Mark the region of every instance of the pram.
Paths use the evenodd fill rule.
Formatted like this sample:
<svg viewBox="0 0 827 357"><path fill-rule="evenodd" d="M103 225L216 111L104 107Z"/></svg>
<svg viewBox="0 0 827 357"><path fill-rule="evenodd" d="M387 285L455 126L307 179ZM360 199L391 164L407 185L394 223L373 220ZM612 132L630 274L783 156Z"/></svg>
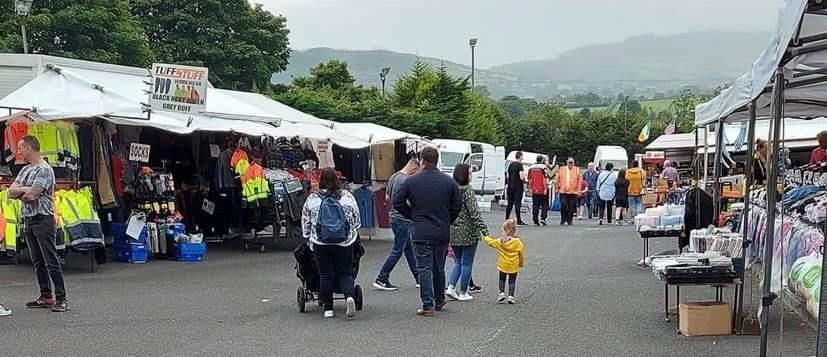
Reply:
<svg viewBox="0 0 827 357"><path fill-rule="evenodd" d="M319 269L314 254L306 243L302 243L294 249L294 256L296 260L296 274L302 284L297 291L297 301L299 312L304 313L307 302L317 301L320 307L323 302L319 300L320 280ZM361 244L361 240L358 238L353 244L354 257L353 255L353 276L354 280L357 278L359 270L360 260L365 253L365 249ZM363 302L363 291L360 285L354 284L354 295L355 305L357 310L362 310ZM345 299L340 288L335 286L333 300L343 300Z"/></svg>

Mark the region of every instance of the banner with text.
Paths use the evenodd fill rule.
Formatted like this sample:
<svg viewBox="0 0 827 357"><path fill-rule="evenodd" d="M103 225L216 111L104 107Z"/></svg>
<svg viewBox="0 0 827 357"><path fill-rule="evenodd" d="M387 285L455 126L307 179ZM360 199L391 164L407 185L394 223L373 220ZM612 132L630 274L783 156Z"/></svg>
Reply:
<svg viewBox="0 0 827 357"><path fill-rule="evenodd" d="M160 110L194 114L206 111L206 98L208 82L208 69L203 67L197 67L155 63L152 67L152 87L149 104L152 110Z"/></svg>

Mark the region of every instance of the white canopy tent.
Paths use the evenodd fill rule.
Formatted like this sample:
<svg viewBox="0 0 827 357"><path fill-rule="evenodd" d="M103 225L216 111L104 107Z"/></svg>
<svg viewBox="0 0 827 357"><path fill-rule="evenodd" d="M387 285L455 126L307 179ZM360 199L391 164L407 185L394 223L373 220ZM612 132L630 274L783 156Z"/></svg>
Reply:
<svg viewBox="0 0 827 357"><path fill-rule="evenodd" d="M212 88L208 89L207 112L198 114L187 114L159 111L146 112L143 105L147 100L145 80L149 77L121 73L100 75L93 70L62 69L51 65L48 70L42 73L25 85L0 100L0 107L21 110L31 110L33 118L45 120L99 117L120 125L147 126L179 134L187 134L197 131L237 132L249 135L298 136L315 139L325 139L346 148L362 148L368 146L369 142L332 128L319 119L259 95ZM297 120L283 120L278 114L286 114ZM95 83L85 77L98 76ZM280 107L282 112L270 112L275 107ZM268 102L269 106L256 106ZM82 72L83 76L75 73Z"/></svg>
<svg viewBox="0 0 827 357"><path fill-rule="evenodd" d="M748 120L748 143L754 142L757 119L771 119L768 130L769 146L768 174L767 187L775 187L778 182L778 145L782 140L782 122L787 118L813 118L827 115L827 36L827 4L822 0L785 0L780 8L777 26L767 47L753 63L749 71L736 79L732 86L713 99L695 107L695 122L698 127L716 123L722 129L725 122ZM773 302L770 279L764 279L763 288L760 356L766 356L768 335L769 309ZM763 260L764 277L769 277L772 271L773 259L772 249L765 249ZM827 334L819 334L818 346L820 353L827 349ZM775 204L767 204L767 216L775 218L778 212ZM771 188L767 193L767 202L777 202L777 191ZM776 219L768 219L765 232L775 232ZM765 247L774 247L774 234L766 234ZM750 200L746 199L744 210L745 221L749 219ZM821 313L819 323L827 325L827 314ZM721 152L716 161L716 179L720 175L718 170ZM747 188L752 184L752 175L747 175ZM751 160L747 159L747 172L751 171ZM748 145L748 158L752 153L752 145ZM719 134L717 141L722 144L724 138ZM816 130L809 134L815 138ZM715 185L717 197L719 185ZM822 307L825 302L822 295ZM749 190L745 196L749 198Z"/></svg>
<svg viewBox="0 0 827 357"><path fill-rule="evenodd" d="M398 140L410 140L422 142L428 144L433 142L418 135L405 132L390 128L374 123L335 123L332 128L341 130L362 140L372 143L386 142Z"/></svg>

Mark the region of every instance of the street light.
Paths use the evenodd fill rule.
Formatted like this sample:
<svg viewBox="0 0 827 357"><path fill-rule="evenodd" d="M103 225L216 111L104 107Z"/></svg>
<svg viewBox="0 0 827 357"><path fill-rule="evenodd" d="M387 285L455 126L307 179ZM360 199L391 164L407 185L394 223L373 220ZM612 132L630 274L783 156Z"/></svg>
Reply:
<svg viewBox="0 0 827 357"><path fill-rule="evenodd" d="M384 69L383 67L379 75L381 80L382 86L382 95L384 98L385 94L385 84L387 76L390 70L390 67L385 67Z"/></svg>
<svg viewBox="0 0 827 357"><path fill-rule="evenodd" d="M24 51L26 55L28 52L28 44L27 39L26 28L25 24L33 3L33 0L15 0L16 12L18 16L21 28Z"/></svg>
<svg viewBox="0 0 827 357"><path fill-rule="evenodd" d="M469 40L469 44L471 48L471 86L472 92L475 91L475 46L477 45L478 39L476 38L472 38Z"/></svg>

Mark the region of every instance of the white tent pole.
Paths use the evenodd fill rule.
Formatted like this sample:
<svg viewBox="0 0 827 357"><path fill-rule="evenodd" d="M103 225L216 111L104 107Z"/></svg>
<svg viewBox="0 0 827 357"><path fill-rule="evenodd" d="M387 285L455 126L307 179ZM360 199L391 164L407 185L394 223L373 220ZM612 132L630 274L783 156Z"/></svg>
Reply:
<svg viewBox="0 0 827 357"><path fill-rule="evenodd" d="M780 126L783 115L784 91L784 78L783 67L776 68L774 83L774 90L772 98L772 116L770 125L769 160L767 167L768 174L767 191L767 226L765 231L763 267L763 287L761 325L760 351L759 356L763 357L767 356L769 310L776 296L771 290L772 263L774 246L774 235L777 211L777 194L779 150L780 134Z"/></svg>
<svg viewBox="0 0 827 357"><path fill-rule="evenodd" d="M747 152L745 162L745 175L746 177L744 195L744 209L743 209L741 226L744 232L743 236L745 239L751 216L750 210L751 206L751 202L750 198L752 185L754 184L753 169L753 160L755 145L756 109L756 103L754 99L749 105L749 115L747 141ZM743 308L745 276L741 276L742 284L738 287L739 291L739 295L738 308L736 314L736 329L739 333L743 332ZM749 244L744 238L742 252L747 252ZM746 259L746 254L742 253L742 258ZM751 283L751 292L753 287Z"/></svg>
<svg viewBox="0 0 827 357"><path fill-rule="evenodd" d="M704 125L704 159L703 172L702 170L703 176L703 184L702 188L706 191L706 186L708 182L708 173L709 155L708 153L709 149L708 134L709 124Z"/></svg>
<svg viewBox="0 0 827 357"><path fill-rule="evenodd" d="M721 211L721 196L720 177L722 174L722 169L723 151L726 149L724 143L724 118L719 118L716 129L716 140L715 149L716 147L715 158L713 164L714 167L713 172L713 196L714 218L717 219Z"/></svg>

